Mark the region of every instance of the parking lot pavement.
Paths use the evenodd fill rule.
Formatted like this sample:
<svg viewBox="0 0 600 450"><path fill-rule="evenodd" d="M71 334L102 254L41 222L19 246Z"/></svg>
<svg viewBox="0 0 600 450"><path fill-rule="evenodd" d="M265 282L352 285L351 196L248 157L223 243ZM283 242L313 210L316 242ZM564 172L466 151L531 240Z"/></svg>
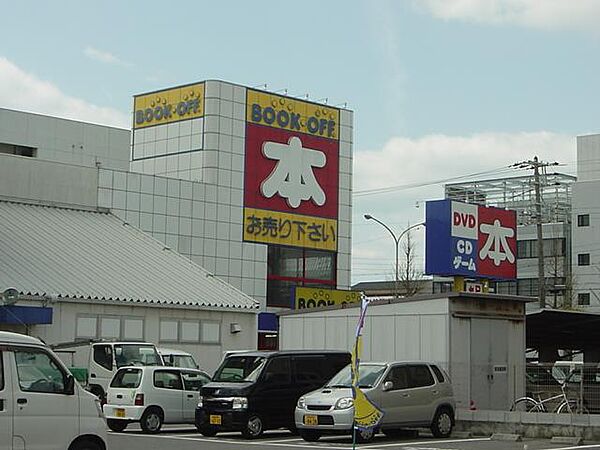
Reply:
<svg viewBox="0 0 600 450"><path fill-rule="evenodd" d="M165 426L159 435L146 435L133 426L123 433L109 433L109 450L125 449L132 450L162 450L166 448L176 448L184 450L242 450L246 449L291 450L297 449L326 450L352 450L352 440L348 437L325 437L315 443L309 443L285 431L268 431L261 439L251 440L243 439L239 433L223 433L211 438L202 437L193 427L184 426ZM421 435L396 439L391 439L379 434L370 444L357 445L357 449L368 450L550 450L600 449L600 444L585 443L579 447L553 443L547 439L527 439L520 442L497 441L480 437L460 439L456 438L436 439L425 433Z"/></svg>

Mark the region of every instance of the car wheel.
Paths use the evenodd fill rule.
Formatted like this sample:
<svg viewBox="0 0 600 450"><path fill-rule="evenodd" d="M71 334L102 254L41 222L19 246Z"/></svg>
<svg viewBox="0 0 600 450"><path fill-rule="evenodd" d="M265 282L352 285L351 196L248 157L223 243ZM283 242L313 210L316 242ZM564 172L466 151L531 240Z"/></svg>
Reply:
<svg viewBox="0 0 600 450"><path fill-rule="evenodd" d="M114 419L107 419L107 424L111 431L120 432L124 430L128 426L128 422L124 420Z"/></svg>
<svg viewBox="0 0 600 450"><path fill-rule="evenodd" d="M245 429L242 432L243 437L247 439L252 439L257 438L261 436L264 430L264 426L261 418L257 415L251 415L248 419Z"/></svg>
<svg viewBox="0 0 600 450"><path fill-rule="evenodd" d="M441 408L436 411L431 427L432 434L437 438L445 438L449 437L451 433L453 428L454 420L451 410L447 408Z"/></svg>
<svg viewBox="0 0 600 450"><path fill-rule="evenodd" d="M375 430L371 428L372 429L356 429L356 441L360 443L366 443L370 442L374 439L375 435Z"/></svg>
<svg viewBox="0 0 600 450"><path fill-rule="evenodd" d="M79 439L69 446L69 450L106 450L102 443L92 439L85 438L83 439Z"/></svg>
<svg viewBox="0 0 600 450"><path fill-rule="evenodd" d="M213 427L199 426L197 426L198 431L204 436L207 437L212 437L216 436L217 432L217 429Z"/></svg>
<svg viewBox="0 0 600 450"><path fill-rule="evenodd" d="M315 442L319 440L321 436L321 432L316 430L298 429L298 433L302 439L308 442Z"/></svg>
<svg viewBox="0 0 600 450"><path fill-rule="evenodd" d="M142 429L145 433L149 433L154 434L159 432L161 428L163 421L163 413L159 408L155 407L149 407L143 414L140 420L140 425Z"/></svg>

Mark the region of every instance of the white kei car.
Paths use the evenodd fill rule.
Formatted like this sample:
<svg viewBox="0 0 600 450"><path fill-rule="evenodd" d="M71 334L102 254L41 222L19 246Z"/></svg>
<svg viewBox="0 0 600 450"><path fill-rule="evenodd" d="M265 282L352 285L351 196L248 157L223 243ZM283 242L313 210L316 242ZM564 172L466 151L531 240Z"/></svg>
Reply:
<svg viewBox="0 0 600 450"><path fill-rule="evenodd" d="M138 422L145 433L158 433L163 423L194 423L200 388L210 381L210 376L203 371L192 369L161 366L153 366L139 367L121 367L114 376L107 391L107 402L103 408L109 428L114 431L123 431L129 423Z"/></svg>

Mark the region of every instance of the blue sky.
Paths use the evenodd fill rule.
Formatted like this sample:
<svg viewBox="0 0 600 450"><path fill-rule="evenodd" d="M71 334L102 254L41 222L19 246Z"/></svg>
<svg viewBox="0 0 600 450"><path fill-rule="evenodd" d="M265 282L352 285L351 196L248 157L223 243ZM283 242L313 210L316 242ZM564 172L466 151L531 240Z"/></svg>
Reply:
<svg viewBox="0 0 600 450"><path fill-rule="evenodd" d="M254 2L243 1L179 2L90 2L72 1L38 2L3 2L4 21L0 34L0 107L26 110L127 127L133 94L178 84L214 78L252 86L267 84L268 90L288 89L288 94L347 105L355 112L355 190L359 193L369 189L420 182L432 182L422 189L399 189L387 195L356 195L355 208L353 281L391 278L393 250L390 237L361 218L367 211L399 230L423 219L422 201L443 196L441 179L488 170L493 177L512 173L494 170L535 155L564 163L563 171L575 173L575 135L600 132L600 95L597 87L600 47L600 0L454 0Z"/></svg>

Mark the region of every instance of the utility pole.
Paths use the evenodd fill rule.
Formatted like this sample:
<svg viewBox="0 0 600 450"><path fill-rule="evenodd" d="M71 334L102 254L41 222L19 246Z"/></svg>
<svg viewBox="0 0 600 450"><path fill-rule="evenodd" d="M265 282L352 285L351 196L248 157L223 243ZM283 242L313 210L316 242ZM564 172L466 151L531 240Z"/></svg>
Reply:
<svg viewBox="0 0 600 450"><path fill-rule="evenodd" d="M539 305L540 309L544 309L546 305L545 273L544 256L542 217L542 206L540 176L540 167L545 168L551 165L558 165L557 161L553 163L540 162L536 155L533 160L523 161L512 165L511 167L533 169L534 173L535 205L536 215L537 245L538 269L538 287Z"/></svg>
<svg viewBox="0 0 600 450"><path fill-rule="evenodd" d="M538 281L539 303L540 309L544 309L546 305L545 296L545 274L544 255L543 238L542 215L539 170L539 162L537 156L535 156L533 161L536 204L536 220L537 238L538 260Z"/></svg>

